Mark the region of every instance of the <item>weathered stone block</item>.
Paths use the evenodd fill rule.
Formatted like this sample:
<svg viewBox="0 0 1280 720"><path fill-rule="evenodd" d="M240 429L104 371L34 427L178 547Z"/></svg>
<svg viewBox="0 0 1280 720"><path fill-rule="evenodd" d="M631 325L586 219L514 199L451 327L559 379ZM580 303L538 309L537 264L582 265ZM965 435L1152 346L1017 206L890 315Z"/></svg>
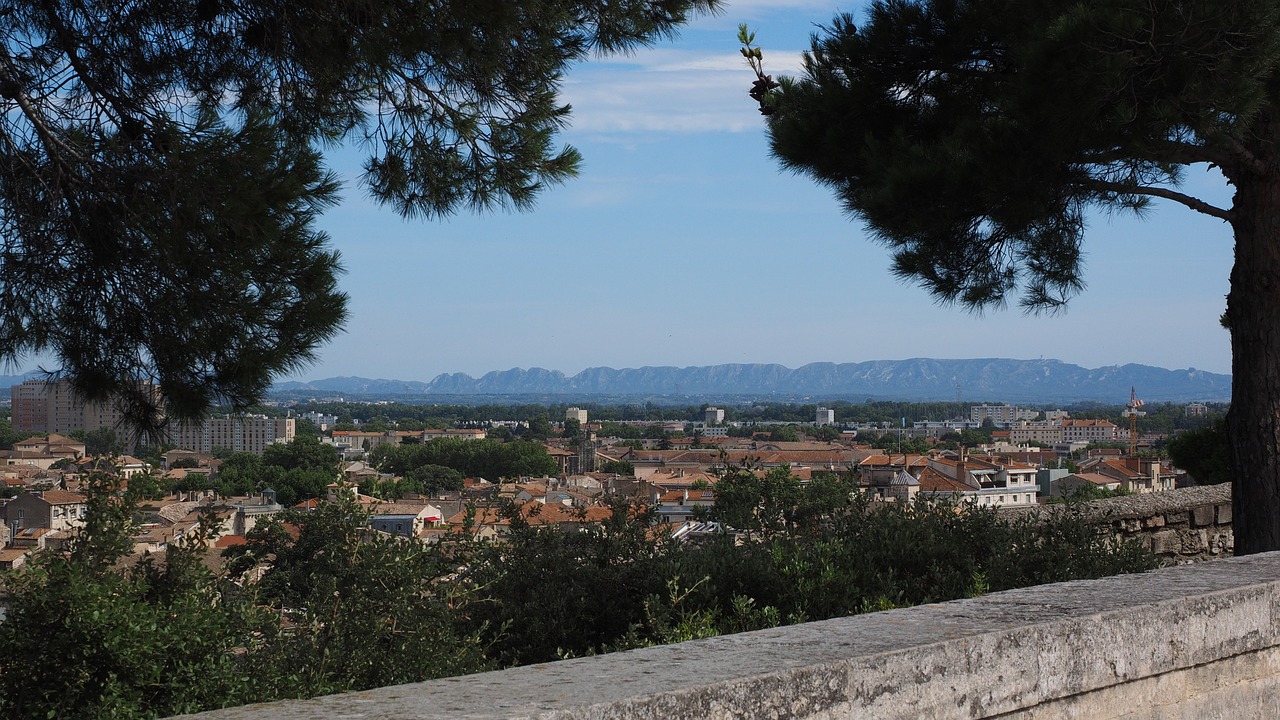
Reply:
<svg viewBox="0 0 1280 720"><path fill-rule="evenodd" d="M1126 518L1115 521L1114 525L1120 530L1127 533L1136 533L1142 530L1142 520L1135 518Z"/></svg>
<svg viewBox="0 0 1280 720"><path fill-rule="evenodd" d="M1181 552L1182 544L1179 534L1176 530L1166 530L1153 533L1150 536L1150 542L1151 552L1156 555L1175 555Z"/></svg>
<svg viewBox="0 0 1280 720"><path fill-rule="evenodd" d="M1191 523L1193 527L1202 527L1213 524L1215 519L1215 508L1211 505L1203 505L1191 509Z"/></svg>
<svg viewBox="0 0 1280 720"><path fill-rule="evenodd" d="M1218 525L1223 525L1232 523L1232 504L1220 504L1216 506L1216 521Z"/></svg>
<svg viewBox="0 0 1280 720"><path fill-rule="evenodd" d="M1208 530L1184 530L1179 532L1179 537L1181 544L1180 554L1184 555L1198 555L1203 553L1207 550L1208 544Z"/></svg>
<svg viewBox="0 0 1280 720"><path fill-rule="evenodd" d="M1188 524L1189 520L1189 513L1184 511L1182 512L1172 512L1164 514L1166 525Z"/></svg>
<svg viewBox="0 0 1280 720"><path fill-rule="evenodd" d="M1214 556L1233 553L1233 535L1229 532L1224 532L1220 529L1216 529L1210 530L1210 536L1208 542L1208 552Z"/></svg>
<svg viewBox="0 0 1280 720"><path fill-rule="evenodd" d="M1165 521L1163 515L1156 515L1144 519L1143 524L1146 528L1161 527L1165 525Z"/></svg>

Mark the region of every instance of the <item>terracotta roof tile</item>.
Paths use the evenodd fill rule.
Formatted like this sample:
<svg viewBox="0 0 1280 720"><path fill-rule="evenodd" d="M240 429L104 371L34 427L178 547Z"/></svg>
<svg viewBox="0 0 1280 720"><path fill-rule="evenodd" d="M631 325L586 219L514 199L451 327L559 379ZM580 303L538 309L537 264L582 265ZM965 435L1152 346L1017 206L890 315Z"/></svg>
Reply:
<svg viewBox="0 0 1280 720"><path fill-rule="evenodd" d="M969 493L974 492L974 488L950 478L932 468L925 468L918 478L921 492L952 493Z"/></svg>
<svg viewBox="0 0 1280 720"><path fill-rule="evenodd" d="M74 492L59 490L47 490L42 493L42 498L51 504L77 504L84 503L87 499L85 495Z"/></svg>
<svg viewBox="0 0 1280 720"><path fill-rule="evenodd" d="M714 492L709 490L688 490L686 498L686 491L680 490L673 490L661 495L658 499L661 503L678 503L684 500L695 502L714 502L716 497Z"/></svg>
<svg viewBox="0 0 1280 720"><path fill-rule="evenodd" d="M1070 476L1079 478L1095 485L1102 486L1118 484L1122 481L1117 478L1096 473L1077 473Z"/></svg>

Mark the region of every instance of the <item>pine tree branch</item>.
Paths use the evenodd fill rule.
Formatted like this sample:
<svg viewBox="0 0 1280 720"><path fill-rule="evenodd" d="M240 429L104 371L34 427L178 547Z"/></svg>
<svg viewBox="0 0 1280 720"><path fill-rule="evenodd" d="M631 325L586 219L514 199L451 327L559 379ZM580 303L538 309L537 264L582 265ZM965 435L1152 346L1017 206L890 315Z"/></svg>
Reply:
<svg viewBox="0 0 1280 720"><path fill-rule="evenodd" d="M49 0L45 0L42 4L50 28L53 32L55 44L62 51L73 71L94 99L101 98L105 103L98 106L115 110L115 122L121 127L132 118L127 102L118 94L99 82L97 76L82 60L77 53L83 41L76 37L71 29L60 15L60 9L56 7Z"/></svg>
<svg viewBox="0 0 1280 720"><path fill-rule="evenodd" d="M1190 165L1200 163L1208 163L1221 166L1230 160L1224 152L1205 145L1174 140L1153 142L1152 148L1144 152L1142 148L1131 147L1115 148L1087 153L1083 158L1086 162L1096 165L1111 165L1117 163L1131 164L1135 162Z"/></svg>
<svg viewBox="0 0 1280 720"><path fill-rule="evenodd" d="M51 162L66 170L70 171L64 155L79 161L83 160L77 151L63 142L50 128L38 109L32 104L28 95L21 85L16 82L11 65L11 58L4 52L3 60L0 64L0 83L11 90L14 102L18 105L23 115L35 130L42 143Z"/></svg>
<svg viewBox="0 0 1280 720"><path fill-rule="evenodd" d="M1120 148L1089 153L1084 159L1088 162L1102 165L1139 159L1159 163L1170 163L1187 165L1206 163L1225 169L1241 168L1255 175L1265 174L1267 170L1265 163L1235 138L1224 134L1214 134L1204 144L1179 140L1165 140L1152 143L1153 151L1144 154L1140 148Z"/></svg>
<svg viewBox="0 0 1280 720"><path fill-rule="evenodd" d="M1187 165L1199 163L1209 163L1221 166L1226 158L1214 149L1201 143L1196 143L1173 139L1157 140L1154 144L1156 150L1149 159L1155 162L1177 163Z"/></svg>
<svg viewBox="0 0 1280 720"><path fill-rule="evenodd" d="M1234 212L1228 209L1218 207L1193 196L1163 187L1154 187L1112 182L1096 179L1082 182L1083 187L1091 191L1110 196L1138 195L1162 198L1172 200L1198 212L1230 222L1234 219Z"/></svg>
<svg viewBox="0 0 1280 720"><path fill-rule="evenodd" d="M1225 169L1236 167L1242 167L1251 174L1257 176L1262 176L1268 174L1268 168L1265 162L1251 151L1236 138L1226 134L1214 134L1209 137L1214 144L1221 146L1232 162L1216 162L1218 166Z"/></svg>

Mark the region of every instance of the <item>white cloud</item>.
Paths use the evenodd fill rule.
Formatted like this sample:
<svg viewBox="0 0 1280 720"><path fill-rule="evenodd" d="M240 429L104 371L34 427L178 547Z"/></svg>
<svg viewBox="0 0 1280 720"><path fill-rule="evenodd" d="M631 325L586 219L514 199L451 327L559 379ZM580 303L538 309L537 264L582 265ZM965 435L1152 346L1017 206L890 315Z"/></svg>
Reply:
<svg viewBox="0 0 1280 720"><path fill-rule="evenodd" d="M748 69L744 59L739 53L719 53L714 55L700 55L689 57L681 57L653 62L644 68L647 72L730 72L739 74Z"/></svg>
<svg viewBox="0 0 1280 720"><path fill-rule="evenodd" d="M585 209L603 207L618 207L625 206L633 198L633 189L624 183L603 181L596 179L593 183L573 185L564 191L565 201L569 207L580 210Z"/></svg>
<svg viewBox="0 0 1280 720"><path fill-rule="evenodd" d="M724 4L724 8L728 13L732 14L742 10L763 11L804 9L811 8L827 12L833 8L833 4L825 0L732 0Z"/></svg>
<svg viewBox="0 0 1280 720"><path fill-rule="evenodd" d="M830 16L833 12L841 9L838 5L827 0L730 0L722 4L721 11L716 18L735 18L743 16L758 17L774 13L792 13L796 11L811 11L818 16ZM694 22L695 26L701 22L710 22L707 20Z"/></svg>
<svg viewBox="0 0 1280 720"><path fill-rule="evenodd" d="M646 49L630 55L621 55L592 60L572 70L569 77L591 76L605 72L637 71L658 72L749 72L745 60L735 46L721 50L698 50L661 47ZM765 47L764 52L767 73L776 74L797 74L801 68L801 49L778 49Z"/></svg>
<svg viewBox="0 0 1280 720"><path fill-rule="evenodd" d="M746 95L754 77L739 52L699 52L668 49L656 49L631 57L595 63L576 69L565 84L563 97L573 106L572 126L575 131L597 133L660 132L692 133L701 132L743 132L758 129L761 124L755 103ZM796 73L800 65L800 51L776 51L766 55L767 71L775 75Z"/></svg>

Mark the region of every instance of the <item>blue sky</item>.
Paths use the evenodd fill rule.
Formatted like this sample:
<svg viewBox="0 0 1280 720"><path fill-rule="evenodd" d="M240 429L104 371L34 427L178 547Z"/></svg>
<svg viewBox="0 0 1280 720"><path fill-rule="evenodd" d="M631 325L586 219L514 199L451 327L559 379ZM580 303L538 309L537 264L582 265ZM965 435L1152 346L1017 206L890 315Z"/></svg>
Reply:
<svg viewBox="0 0 1280 720"><path fill-rule="evenodd" d="M727 4L724 14L692 23L677 40L625 57L596 58L567 75L563 94L573 107L572 125L562 136L586 157L580 178L545 191L532 212L458 216L442 221L405 221L367 201L356 181L357 157L335 154L334 165L347 181L346 200L321 221L343 258L351 317L345 332L320 350L319 361L288 379L316 379L339 375L426 381L443 372L471 373L537 366L572 374L591 366L700 365L736 362L776 362L793 368L814 361L844 362L919 357L1053 358L1090 367L1131 363L1230 372L1229 336L1218 324L1228 288L1232 243L1226 224L1161 200L1143 221L1130 216L1094 217L1086 241L1088 287L1063 315L1027 316L1015 307L979 316L935 304L924 291L890 276L887 250L867 240L862 225L846 216L831 194L803 177L783 173L769 157L761 119L746 92L752 78L737 50L736 26L745 21L755 30L770 72L794 71L811 32L841 8L823 2L742 0ZM1203 167L1189 170L1187 189L1225 203L1229 190Z"/></svg>

